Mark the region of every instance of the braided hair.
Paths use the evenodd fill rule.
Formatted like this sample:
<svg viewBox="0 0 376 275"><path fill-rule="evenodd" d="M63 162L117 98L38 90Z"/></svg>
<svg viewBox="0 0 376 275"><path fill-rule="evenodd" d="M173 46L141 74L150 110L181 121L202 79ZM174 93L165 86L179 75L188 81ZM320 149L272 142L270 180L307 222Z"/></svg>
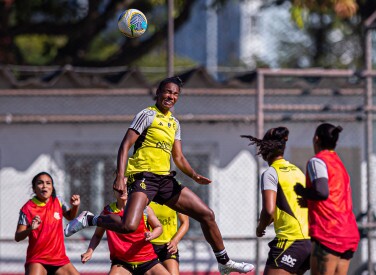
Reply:
<svg viewBox="0 0 376 275"><path fill-rule="evenodd" d="M335 126L329 123L322 123L317 127L315 132L315 136L317 136L319 140L319 145L322 149L326 149L331 150L335 149L339 137L339 133L344 129L340 126Z"/></svg>
<svg viewBox="0 0 376 275"><path fill-rule="evenodd" d="M287 140L288 140L289 131L286 127L280 126L281 127L273 128L269 129L264 136L262 140L255 137L248 135L241 135L242 138L247 138L252 142L248 145L256 145L258 149L256 154L261 156L266 160L268 160L279 156L283 156L285 149Z"/></svg>

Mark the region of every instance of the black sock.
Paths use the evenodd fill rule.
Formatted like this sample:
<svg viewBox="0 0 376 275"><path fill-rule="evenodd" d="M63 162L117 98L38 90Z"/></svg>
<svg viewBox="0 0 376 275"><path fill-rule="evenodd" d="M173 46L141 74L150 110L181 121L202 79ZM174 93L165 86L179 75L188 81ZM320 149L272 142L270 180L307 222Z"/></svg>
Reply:
<svg viewBox="0 0 376 275"><path fill-rule="evenodd" d="M214 252L218 263L225 264L230 260L225 249L223 250L218 252Z"/></svg>
<svg viewBox="0 0 376 275"><path fill-rule="evenodd" d="M97 224L97 222L98 216L91 215L87 215L87 219L89 227L90 226L96 226Z"/></svg>

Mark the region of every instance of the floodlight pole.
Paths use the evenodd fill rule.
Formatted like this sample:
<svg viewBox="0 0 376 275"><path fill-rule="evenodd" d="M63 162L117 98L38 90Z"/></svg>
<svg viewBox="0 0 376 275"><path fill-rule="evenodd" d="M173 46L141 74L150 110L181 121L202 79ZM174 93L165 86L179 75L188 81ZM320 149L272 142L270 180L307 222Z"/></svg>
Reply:
<svg viewBox="0 0 376 275"><path fill-rule="evenodd" d="M172 77L174 74L174 18L173 14L174 8L174 0L167 0L168 8L168 33L167 54L167 73L168 77Z"/></svg>

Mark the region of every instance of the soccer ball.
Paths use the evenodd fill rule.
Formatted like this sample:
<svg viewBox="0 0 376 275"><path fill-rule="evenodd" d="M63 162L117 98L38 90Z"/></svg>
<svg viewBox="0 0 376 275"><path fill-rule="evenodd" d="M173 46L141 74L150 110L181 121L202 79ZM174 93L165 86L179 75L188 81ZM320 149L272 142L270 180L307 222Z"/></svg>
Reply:
<svg viewBox="0 0 376 275"><path fill-rule="evenodd" d="M118 27L121 33L122 33L126 36L131 38L135 38L140 36L146 31L147 27L147 20L144 14L140 11L136 9L129 9L124 11L123 11L119 17L118 22Z"/></svg>

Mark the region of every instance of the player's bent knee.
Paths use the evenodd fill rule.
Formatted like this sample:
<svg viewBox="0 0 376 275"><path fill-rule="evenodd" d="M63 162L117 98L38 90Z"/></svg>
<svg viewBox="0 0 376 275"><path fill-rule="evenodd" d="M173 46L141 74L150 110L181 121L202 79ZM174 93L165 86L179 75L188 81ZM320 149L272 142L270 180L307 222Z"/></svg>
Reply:
<svg viewBox="0 0 376 275"><path fill-rule="evenodd" d="M136 231L138 227L138 223L137 225L133 224L123 224L121 227L121 233L124 234L132 233Z"/></svg>
<svg viewBox="0 0 376 275"><path fill-rule="evenodd" d="M215 221L215 215L213 210L209 208L208 207L204 213L202 213L201 218L201 222L210 223Z"/></svg>

